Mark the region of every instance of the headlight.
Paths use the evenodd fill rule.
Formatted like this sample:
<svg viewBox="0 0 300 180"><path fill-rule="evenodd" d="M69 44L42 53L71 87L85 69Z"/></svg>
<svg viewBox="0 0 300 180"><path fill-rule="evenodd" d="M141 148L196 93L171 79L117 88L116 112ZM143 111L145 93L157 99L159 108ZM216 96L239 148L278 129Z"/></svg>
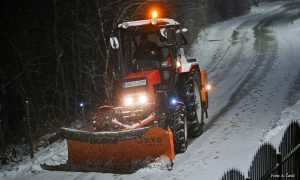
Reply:
<svg viewBox="0 0 300 180"><path fill-rule="evenodd" d="M174 97L172 100L171 98L171 104L175 105L177 101L176 100Z"/></svg>
<svg viewBox="0 0 300 180"><path fill-rule="evenodd" d="M125 106L143 105L147 104L149 100L147 95L145 94L134 94L136 95L132 95L124 97L123 102Z"/></svg>
<svg viewBox="0 0 300 180"><path fill-rule="evenodd" d="M207 91L210 91L211 89L211 85L207 84L205 87Z"/></svg>
<svg viewBox="0 0 300 180"><path fill-rule="evenodd" d="M124 102L126 106L130 106L133 105L134 100L133 99L132 97L125 97Z"/></svg>
<svg viewBox="0 0 300 180"><path fill-rule="evenodd" d="M177 68L181 67L181 63L178 59L176 62L176 68Z"/></svg>
<svg viewBox="0 0 300 180"><path fill-rule="evenodd" d="M140 95L138 98L138 102L141 104L146 104L148 101L148 97L145 95Z"/></svg>

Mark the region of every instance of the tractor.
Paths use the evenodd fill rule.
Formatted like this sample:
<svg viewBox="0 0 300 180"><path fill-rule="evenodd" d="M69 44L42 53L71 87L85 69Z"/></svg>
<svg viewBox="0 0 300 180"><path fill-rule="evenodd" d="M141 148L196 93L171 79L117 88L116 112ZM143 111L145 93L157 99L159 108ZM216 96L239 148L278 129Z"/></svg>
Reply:
<svg viewBox="0 0 300 180"><path fill-rule="evenodd" d="M110 172L114 168L118 173L125 168L129 169L136 165L144 165L145 160L154 160L159 157L166 156L172 161L177 153L182 153L186 151L189 137L195 138L203 133L204 117L208 118L208 91L210 87L207 80L206 72L200 68L196 59L186 57L183 46L187 44L187 39L185 38L186 28L182 28L178 22L172 19L155 17L151 19L126 22L120 23L110 38L111 52L111 58L113 62L113 69L114 79L111 102L107 105L99 107L92 120L93 126L93 131L76 130L64 128L62 132L68 143L68 167L73 170Z"/></svg>

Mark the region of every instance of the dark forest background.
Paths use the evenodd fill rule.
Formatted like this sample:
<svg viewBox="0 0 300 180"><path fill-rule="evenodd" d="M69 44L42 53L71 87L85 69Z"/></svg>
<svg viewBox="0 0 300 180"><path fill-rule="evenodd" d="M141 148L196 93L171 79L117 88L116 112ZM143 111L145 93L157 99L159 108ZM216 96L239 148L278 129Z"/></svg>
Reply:
<svg viewBox="0 0 300 180"><path fill-rule="evenodd" d="M32 132L35 140L47 133L55 131L62 126L69 126L77 119L81 119L81 113L80 103L84 103L86 112L91 114L96 106L107 103L111 92L110 83L113 77L110 70L113 62L109 55L109 38L116 25L123 21L147 18L149 7L156 6L164 9L161 16L173 18L179 21L190 30L190 39L194 39L201 28L211 23L248 13L251 4L258 1L238 0L164 0L160 1L134 0L50 0L43 1L37 0L7 0L0 3L0 97L0 142L2 151L10 143L19 143L26 140L26 101L28 101Z"/></svg>

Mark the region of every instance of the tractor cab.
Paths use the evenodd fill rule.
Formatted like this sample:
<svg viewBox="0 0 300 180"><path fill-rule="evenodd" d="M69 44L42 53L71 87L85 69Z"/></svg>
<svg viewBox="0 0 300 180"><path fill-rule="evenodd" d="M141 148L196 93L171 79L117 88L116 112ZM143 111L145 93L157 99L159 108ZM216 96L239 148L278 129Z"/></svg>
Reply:
<svg viewBox="0 0 300 180"><path fill-rule="evenodd" d="M170 91L174 88L176 81L176 75L180 70L181 66L179 54L180 48L187 43L183 34L187 29L180 29L180 24L174 20L165 18L163 19L154 19L126 22L118 25L116 36L110 38L111 47L115 50L116 64L115 71L118 77L117 79L123 79L120 83L121 87L116 89L122 89L122 93L115 93L118 94L130 94L129 91L138 91L140 86L147 86L148 92L147 98L151 104L155 104L155 92L160 91ZM129 104L135 101L127 101L120 97L117 99L123 99L123 104ZM132 92L133 94L140 92Z"/></svg>
<svg viewBox="0 0 300 180"><path fill-rule="evenodd" d="M186 29L181 30L179 23L171 19L148 19L150 20L145 20L126 22L119 24L118 29L117 37L113 37L110 39L112 48L118 50L118 61L122 61L120 63L122 70L122 76L130 73L143 71L148 70L169 68L172 67L174 71L176 68L176 56L178 48L187 43L183 35L183 32L186 32Z"/></svg>

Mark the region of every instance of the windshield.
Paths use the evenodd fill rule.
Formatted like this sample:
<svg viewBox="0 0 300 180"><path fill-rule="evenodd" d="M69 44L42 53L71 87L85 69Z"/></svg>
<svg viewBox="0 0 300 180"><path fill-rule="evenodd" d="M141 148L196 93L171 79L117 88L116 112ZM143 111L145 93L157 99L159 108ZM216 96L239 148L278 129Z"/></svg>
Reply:
<svg viewBox="0 0 300 180"><path fill-rule="evenodd" d="M128 32L124 35L123 40L124 43L122 47L123 47L122 51L123 51L124 60L128 61L127 63L128 69L132 72L142 71L155 69L159 69L164 67L168 67L172 66L171 55L170 48L166 46L167 42L165 37L161 35L160 31L158 29L157 31L137 32L139 33Z"/></svg>

